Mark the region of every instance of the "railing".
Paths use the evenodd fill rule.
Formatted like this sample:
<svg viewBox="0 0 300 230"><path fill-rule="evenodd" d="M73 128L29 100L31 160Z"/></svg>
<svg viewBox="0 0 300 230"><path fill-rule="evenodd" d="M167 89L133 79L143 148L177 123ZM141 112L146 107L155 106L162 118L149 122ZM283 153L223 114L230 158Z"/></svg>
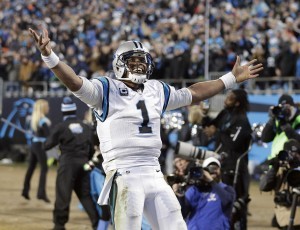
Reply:
<svg viewBox="0 0 300 230"><path fill-rule="evenodd" d="M7 98L16 97L34 97L38 98L45 97L60 97L64 96L69 95L72 93L68 90L58 82L51 82L50 81L49 86L47 82L43 82L37 81L27 82L25 86L18 82L14 81L5 81L3 84L3 90L1 95L2 99L3 97Z"/></svg>
<svg viewBox="0 0 300 230"><path fill-rule="evenodd" d="M0 96L2 101L3 98L18 97L52 97L70 95L70 91L68 90L58 82L28 82L25 88L22 84L18 82L4 81L0 78L0 85L2 92ZM296 77L259 77L243 83L245 88L249 94L261 94L265 95L270 94L280 94L285 93L292 94L296 94L300 93L300 80L298 80L299 86L296 85L297 81ZM199 78L195 79L163 79L163 81L178 88L186 87L197 82L204 81L204 78ZM225 73L217 72L210 72L210 79L214 80L218 78ZM41 90L34 90L38 87ZM263 88L259 87L263 86Z"/></svg>
<svg viewBox="0 0 300 230"><path fill-rule="evenodd" d="M299 94L300 92L300 80L293 76L291 77L281 77L275 76L273 77L261 77L253 79L252 80L247 82L247 88L249 93L254 94L280 94L284 93L293 94ZM260 84L264 84L264 89L259 89L256 87Z"/></svg>
<svg viewBox="0 0 300 230"><path fill-rule="evenodd" d="M273 77L260 77L252 79L243 83L245 88L249 94L280 94L284 93L295 94L300 94L300 80L295 77L281 77L275 76ZM179 85L179 87L185 87L197 82L205 80L202 77L197 79L164 79L163 81L172 85ZM209 74L211 80L215 80L226 73L220 72L213 72ZM262 86L263 88L259 88Z"/></svg>

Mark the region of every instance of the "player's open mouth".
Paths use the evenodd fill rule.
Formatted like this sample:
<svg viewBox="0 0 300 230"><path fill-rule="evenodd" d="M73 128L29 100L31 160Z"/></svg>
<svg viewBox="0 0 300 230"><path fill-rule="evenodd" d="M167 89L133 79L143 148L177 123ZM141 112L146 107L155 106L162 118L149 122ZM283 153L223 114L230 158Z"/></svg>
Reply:
<svg viewBox="0 0 300 230"><path fill-rule="evenodd" d="M135 73L143 73L145 71L141 68L134 68L133 71Z"/></svg>

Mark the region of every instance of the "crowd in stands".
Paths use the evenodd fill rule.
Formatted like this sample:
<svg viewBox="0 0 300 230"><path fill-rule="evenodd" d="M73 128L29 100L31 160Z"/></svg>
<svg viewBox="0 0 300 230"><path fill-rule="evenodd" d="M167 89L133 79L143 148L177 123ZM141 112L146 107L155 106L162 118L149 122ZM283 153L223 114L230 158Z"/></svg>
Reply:
<svg viewBox="0 0 300 230"><path fill-rule="evenodd" d="M28 32L28 28L38 29L42 32L43 27L48 29L54 51L74 69L77 74L91 78L108 73L111 69L112 53L121 41L128 40L138 40L147 45L151 52L156 66L154 74L155 79L195 79L204 76L205 38L205 18L206 0L76 0L72 1L64 0L2 0L0 4L0 77L5 81L18 81L26 88L29 81L45 81L51 84L57 80L43 62ZM300 4L298 0L210 0L209 27L209 72L216 72L230 71L235 61L236 55L240 55L244 61L256 58L265 65L261 77L294 77L298 79L300 88ZM279 86L278 81L274 81L274 86ZM260 84L256 87L264 88L264 84Z"/></svg>

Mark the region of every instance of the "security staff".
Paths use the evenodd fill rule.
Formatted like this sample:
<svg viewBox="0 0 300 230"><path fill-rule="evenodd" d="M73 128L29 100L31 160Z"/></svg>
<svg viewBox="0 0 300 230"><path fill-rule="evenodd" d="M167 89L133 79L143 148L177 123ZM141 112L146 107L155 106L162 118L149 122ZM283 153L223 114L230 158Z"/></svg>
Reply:
<svg viewBox="0 0 300 230"><path fill-rule="evenodd" d="M70 97L65 97L61 106L61 110L63 114L63 122L62 122L55 126L45 144L47 150L52 148L58 144L61 152L57 174L56 183L56 199L53 214L54 230L64 230L69 217L69 213L72 191L74 190L77 196L87 213L92 223L93 229L96 229L98 224L99 216L94 203L90 194L90 180L89 173L83 169L83 165L91 158L93 152L92 133L92 128L76 117L76 105Z"/></svg>

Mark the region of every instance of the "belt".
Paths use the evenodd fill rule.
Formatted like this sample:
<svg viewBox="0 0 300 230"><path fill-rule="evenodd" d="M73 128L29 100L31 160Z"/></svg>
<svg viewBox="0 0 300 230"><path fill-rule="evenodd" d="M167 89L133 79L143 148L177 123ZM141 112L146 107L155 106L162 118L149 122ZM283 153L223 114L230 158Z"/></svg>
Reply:
<svg viewBox="0 0 300 230"><path fill-rule="evenodd" d="M136 173L142 174L145 173L150 173L159 172L161 171L160 167L154 166L144 166L140 167L136 167L126 168L118 169L117 171L117 175L119 176L123 174Z"/></svg>

